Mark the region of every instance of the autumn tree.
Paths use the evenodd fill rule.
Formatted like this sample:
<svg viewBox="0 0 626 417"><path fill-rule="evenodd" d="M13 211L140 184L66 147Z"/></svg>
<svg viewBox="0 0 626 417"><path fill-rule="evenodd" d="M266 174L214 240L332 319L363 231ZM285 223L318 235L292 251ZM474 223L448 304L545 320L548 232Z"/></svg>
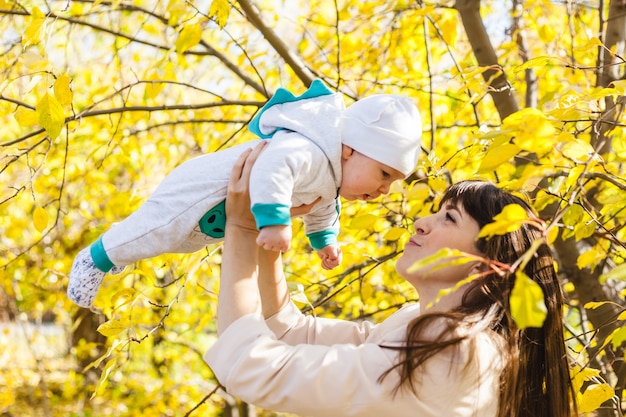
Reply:
<svg viewBox="0 0 626 417"><path fill-rule="evenodd" d="M626 381L622 343L626 337L623 291L626 223L626 138L624 131L626 4L619 0L599 2L531 0L385 1L231 1L96 1L24 2L0 0L0 26L2 30L0 105L3 128L0 136L2 187L0 194L0 295L3 317L19 327L4 327L7 340L31 324L52 320L71 335L65 354L50 357L37 346L37 337L27 337L27 349L13 352L27 358L25 367L2 362L0 412L24 415L239 415L268 414L224 393L201 357L215 337L214 317L219 280L220 245L189 255L165 255L142 261L106 281L96 302L97 312L79 309L66 298L67 275L75 254L140 205L169 171L188 158L253 139L246 124L279 86L301 93L317 77L345 95L347 104L369 94L385 92L413 97L424 119L423 152L417 172L378 201L346 203L342 209L344 262L338 270L323 272L305 241L301 223L295 222L293 249L286 256L286 272L296 301L305 310L321 315L378 321L419 296L396 275L392 264L409 235L413 218L432 212L448 184L466 178L486 178L507 189L527 194L546 222L546 238L554 249L563 286L568 295L567 328L581 411L604 416L622 415L621 397Z"/></svg>

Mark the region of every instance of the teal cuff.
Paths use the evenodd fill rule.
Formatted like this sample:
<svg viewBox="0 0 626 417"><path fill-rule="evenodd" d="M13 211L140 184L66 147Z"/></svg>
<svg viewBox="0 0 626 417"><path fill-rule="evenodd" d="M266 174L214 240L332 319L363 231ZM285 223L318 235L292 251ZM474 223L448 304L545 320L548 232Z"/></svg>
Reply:
<svg viewBox="0 0 626 417"><path fill-rule="evenodd" d="M262 133L259 126L262 115L266 110L275 105L319 97L326 95L335 94L319 79L315 79L307 91L300 96L296 96L285 88L279 88L276 92L251 121L248 126L250 131L262 139L270 139L280 128L267 134Z"/></svg>
<svg viewBox="0 0 626 417"><path fill-rule="evenodd" d="M325 230L308 234L306 234L314 250L319 250L329 245L337 243L337 237L338 233L334 230Z"/></svg>
<svg viewBox="0 0 626 417"><path fill-rule="evenodd" d="M96 267L103 272L108 272L115 266L109 258L104 248L102 241L102 236L97 241L92 244L90 248L90 253Z"/></svg>
<svg viewBox="0 0 626 417"><path fill-rule="evenodd" d="M256 221L257 227L259 230L263 227L267 226L282 225L290 225L291 223L290 207L285 205L277 204L255 204L250 208Z"/></svg>

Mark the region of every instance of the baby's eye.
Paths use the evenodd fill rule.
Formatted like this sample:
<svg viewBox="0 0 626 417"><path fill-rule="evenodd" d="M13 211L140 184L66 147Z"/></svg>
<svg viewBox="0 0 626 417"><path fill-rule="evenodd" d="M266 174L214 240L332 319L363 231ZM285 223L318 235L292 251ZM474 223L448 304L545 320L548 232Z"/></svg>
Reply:
<svg viewBox="0 0 626 417"><path fill-rule="evenodd" d="M391 177L390 173L387 173L389 172L383 170L382 173L383 174L383 178L385 178L386 179Z"/></svg>

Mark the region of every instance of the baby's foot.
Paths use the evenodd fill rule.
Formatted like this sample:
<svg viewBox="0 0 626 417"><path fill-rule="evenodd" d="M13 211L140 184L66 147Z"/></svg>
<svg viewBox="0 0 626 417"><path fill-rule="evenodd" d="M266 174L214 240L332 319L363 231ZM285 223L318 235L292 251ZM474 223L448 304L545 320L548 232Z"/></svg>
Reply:
<svg viewBox="0 0 626 417"><path fill-rule="evenodd" d="M113 266L111 270L107 273L115 275L119 274L124 271L125 267L126 266Z"/></svg>
<svg viewBox="0 0 626 417"><path fill-rule="evenodd" d="M103 279L106 273L97 268L91 256L90 248L88 247L79 252L74 261L72 267L67 292L68 297L79 306L88 308L92 306L94 300L102 284ZM116 274L120 273L124 270L124 266L114 266L109 273Z"/></svg>

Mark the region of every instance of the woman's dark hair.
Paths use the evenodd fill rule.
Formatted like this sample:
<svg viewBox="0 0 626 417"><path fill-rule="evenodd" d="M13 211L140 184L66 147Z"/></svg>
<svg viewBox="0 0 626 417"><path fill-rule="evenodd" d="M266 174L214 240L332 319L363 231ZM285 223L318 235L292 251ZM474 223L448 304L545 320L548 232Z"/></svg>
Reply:
<svg viewBox="0 0 626 417"><path fill-rule="evenodd" d="M458 336L457 327L470 316L482 323L488 329L502 336L507 350L505 357L506 362L501 375L501 389L497 417L570 417L576 414L576 407L571 407L570 400L575 398L569 374L569 367L564 340L562 308L564 300L554 267L553 258L549 247L545 243L540 245L534 255L526 265L523 272L540 286L544 294L547 316L541 328L518 328L510 313L509 296L515 282L515 273L506 272L502 274L487 273L469 283L464 291L461 305L452 311L444 313L425 313L412 321L407 328L407 345L402 348L401 361L384 374L383 379L392 369L398 369L401 377L399 387L415 388L415 370L431 357L444 349L456 346L469 336ZM523 207L531 219L537 217L530 205L523 199L484 181L463 181L451 186L444 195L440 204L450 202L462 206L481 228L487 224L509 204L517 204ZM511 265L518 261L531 246L534 241L544 239L541 230L529 223L524 223L520 229L506 234L476 240L476 246L487 259ZM420 337L431 324L442 320L446 324L441 334L426 344Z"/></svg>

